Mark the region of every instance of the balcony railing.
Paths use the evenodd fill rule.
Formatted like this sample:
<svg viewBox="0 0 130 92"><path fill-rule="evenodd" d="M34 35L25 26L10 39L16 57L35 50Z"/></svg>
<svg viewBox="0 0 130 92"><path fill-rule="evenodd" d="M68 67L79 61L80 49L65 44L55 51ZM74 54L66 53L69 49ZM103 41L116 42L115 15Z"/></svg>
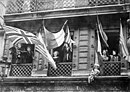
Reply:
<svg viewBox="0 0 130 92"><path fill-rule="evenodd" d="M120 62L122 61L110 61L106 62L103 62L102 66L100 68L100 75L98 76L120 76L122 72L122 65L123 65L125 69L125 66ZM33 69L33 65L31 64L12 64L10 67L10 72L8 72L9 77L31 77L31 74ZM63 62L65 63L61 63L57 64L57 68L56 70L54 69L50 66L48 67L48 71L47 75L48 77L57 76L72 76L72 67L73 67L71 62ZM127 72L127 69L126 70Z"/></svg>
<svg viewBox="0 0 130 92"><path fill-rule="evenodd" d="M120 4L129 3L130 1L128 0L9 0L7 4L6 14L7 12L7 14L16 13L31 12L39 11L52 10L61 9L72 8L87 7L99 6L106 5L111 5Z"/></svg>

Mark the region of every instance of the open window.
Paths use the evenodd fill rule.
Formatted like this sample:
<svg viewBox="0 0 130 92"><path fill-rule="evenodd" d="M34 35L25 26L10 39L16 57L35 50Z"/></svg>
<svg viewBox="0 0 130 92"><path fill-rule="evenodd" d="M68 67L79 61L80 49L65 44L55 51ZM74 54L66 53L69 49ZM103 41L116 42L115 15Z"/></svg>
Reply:
<svg viewBox="0 0 130 92"><path fill-rule="evenodd" d="M105 60L105 56L103 59L106 61L120 61L120 54L119 56L120 52L119 40L119 36L120 32L119 34L119 29L111 29L107 30L103 30L105 31L108 38L107 42L109 46L110 47L106 47L106 45L104 44L102 44L102 48L103 46L102 51L103 57L106 52L108 59Z"/></svg>
<svg viewBox="0 0 130 92"><path fill-rule="evenodd" d="M72 56L73 52L73 43L71 44L64 42L61 46L53 49L52 52L52 56L55 62L58 63L62 63L65 62L63 63L68 62L72 62L72 58L73 54ZM71 32L71 39L73 39L73 32Z"/></svg>
<svg viewBox="0 0 130 92"><path fill-rule="evenodd" d="M33 63L34 51L34 44L30 44L20 43L19 44L10 48L10 52L12 53L10 53L12 57L12 61L11 59L12 64L20 64Z"/></svg>

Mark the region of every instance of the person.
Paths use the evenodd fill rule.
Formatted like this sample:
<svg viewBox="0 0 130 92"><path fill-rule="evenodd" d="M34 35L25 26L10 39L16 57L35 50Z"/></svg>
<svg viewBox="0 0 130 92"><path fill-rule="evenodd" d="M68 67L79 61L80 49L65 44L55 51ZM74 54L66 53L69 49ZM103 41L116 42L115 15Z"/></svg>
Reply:
<svg viewBox="0 0 130 92"><path fill-rule="evenodd" d="M32 63L34 54L33 55L33 51L32 51L30 46L28 46L27 49L26 55L27 53L26 58L26 63Z"/></svg>
<svg viewBox="0 0 130 92"><path fill-rule="evenodd" d="M16 61L17 64L22 62L21 55L21 53L22 47L20 43L17 45L17 50L16 48L17 54L17 63Z"/></svg>
<svg viewBox="0 0 130 92"><path fill-rule="evenodd" d="M104 49L102 55L103 61L109 61L109 55L107 53L108 51Z"/></svg>
<svg viewBox="0 0 130 92"><path fill-rule="evenodd" d="M17 54L15 45L13 45L9 50L11 51L10 55L11 54L12 61L11 59L12 64L15 64L17 59Z"/></svg>
<svg viewBox="0 0 130 92"><path fill-rule="evenodd" d="M25 48L24 49L20 43L17 45L17 62L15 63L19 64L25 62L26 60L25 55L26 57L25 53L25 51L26 53Z"/></svg>
<svg viewBox="0 0 130 92"><path fill-rule="evenodd" d="M54 51L53 56L54 61L57 63L61 62L60 61L59 52L58 51Z"/></svg>
<svg viewBox="0 0 130 92"><path fill-rule="evenodd" d="M109 56L111 56L111 61L118 61L119 60L119 56L117 54L115 50L113 50L112 53L113 54Z"/></svg>
<svg viewBox="0 0 130 92"><path fill-rule="evenodd" d="M66 43L65 43L63 47L64 56L63 57L63 62L70 62L71 60L71 53L69 45Z"/></svg>

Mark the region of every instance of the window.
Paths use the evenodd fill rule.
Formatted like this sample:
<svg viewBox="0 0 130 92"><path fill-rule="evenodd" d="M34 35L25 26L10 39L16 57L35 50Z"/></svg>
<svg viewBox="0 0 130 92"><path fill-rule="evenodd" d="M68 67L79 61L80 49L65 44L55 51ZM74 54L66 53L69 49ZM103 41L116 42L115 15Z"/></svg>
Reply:
<svg viewBox="0 0 130 92"><path fill-rule="evenodd" d="M54 59L56 63L65 62L72 62L72 55L73 49L73 45L68 43L64 42L61 46L54 49L53 50L53 55L52 53L53 59ZM73 38L73 34L71 31L71 40Z"/></svg>
<svg viewBox="0 0 130 92"><path fill-rule="evenodd" d="M28 44L20 43L22 44L19 43L18 45L14 46L9 49L11 51L10 55L11 53L12 58L11 62L12 60L12 64L19 64L28 63L32 63L33 62L34 50L34 44Z"/></svg>
<svg viewBox="0 0 130 92"><path fill-rule="evenodd" d="M104 57L103 58L106 62L106 60L109 61L120 61L120 57L119 53L120 49L119 51L120 47L119 49L119 30L117 29L111 29L109 30L105 30L108 37L108 41L107 42L109 46L109 47L104 46L106 45L101 46L103 47L103 49L102 53ZM106 55L108 58L105 58L105 53Z"/></svg>

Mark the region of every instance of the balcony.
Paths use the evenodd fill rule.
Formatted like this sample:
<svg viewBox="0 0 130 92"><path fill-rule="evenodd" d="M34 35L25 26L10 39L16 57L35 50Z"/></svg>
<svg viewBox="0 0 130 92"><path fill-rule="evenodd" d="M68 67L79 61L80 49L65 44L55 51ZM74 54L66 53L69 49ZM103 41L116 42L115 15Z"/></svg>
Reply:
<svg viewBox="0 0 130 92"><path fill-rule="evenodd" d="M125 4L130 2L129 0L9 0L7 4L6 14L19 13L32 12L41 11L54 10L58 10L62 9L60 10L69 9L73 9L85 7L90 7L111 5Z"/></svg>
<svg viewBox="0 0 130 92"><path fill-rule="evenodd" d="M100 75L98 76L121 76L122 74L123 71L124 73L124 68L126 73L127 73L127 67L128 65L124 63L124 60L123 63L120 61L109 61L107 62L103 62L102 67L100 67ZM47 71L48 69L48 71L46 76L51 77L58 77L62 76L66 77L70 76L74 77L72 75L72 70L73 72L72 68L74 67L72 63L73 62L65 62L63 63L59 63L57 64L57 68L56 70L54 69L50 66L49 65ZM12 64L11 63L10 68L7 75L9 75L6 77L32 77L32 75L33 65L31 64ZM89 71L88 74L89 76ZM44 71L43 69L42 71ZM88 71L87 69L86 71ZM82 77L81 75L80 77Z"/></svg>

